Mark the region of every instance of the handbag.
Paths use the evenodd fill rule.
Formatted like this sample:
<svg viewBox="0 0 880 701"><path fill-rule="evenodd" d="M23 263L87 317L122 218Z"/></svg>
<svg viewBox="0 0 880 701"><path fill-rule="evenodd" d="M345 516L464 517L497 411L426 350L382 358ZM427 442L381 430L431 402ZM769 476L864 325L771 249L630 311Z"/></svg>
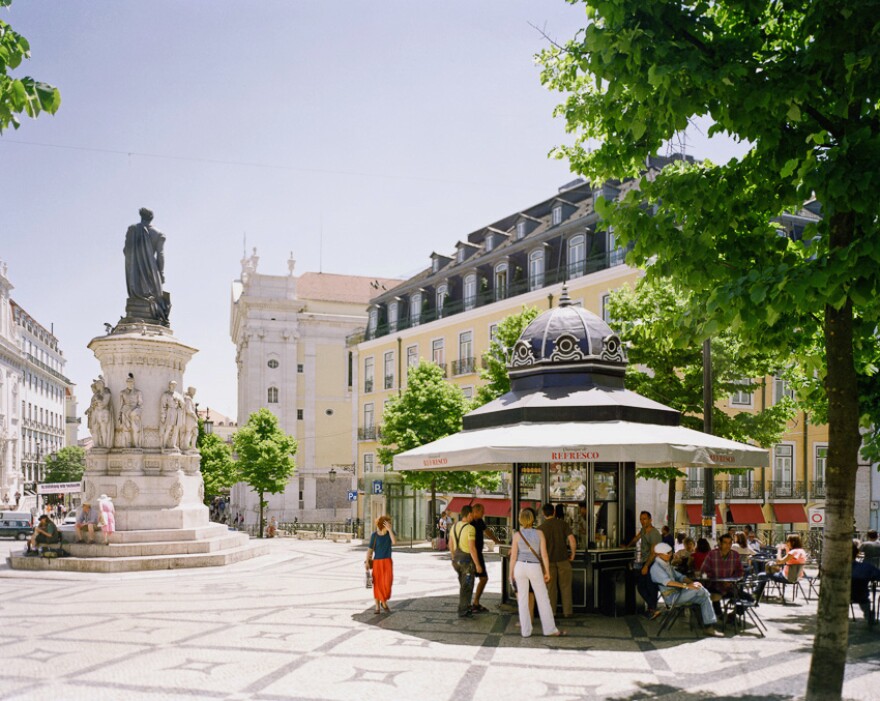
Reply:
<svg viewBox="0 0 880 701"><path fill-rule="evenodd" d="M365 588L370 589L374 586L373 585L371 572L368 568L365 573Z"/></svg>

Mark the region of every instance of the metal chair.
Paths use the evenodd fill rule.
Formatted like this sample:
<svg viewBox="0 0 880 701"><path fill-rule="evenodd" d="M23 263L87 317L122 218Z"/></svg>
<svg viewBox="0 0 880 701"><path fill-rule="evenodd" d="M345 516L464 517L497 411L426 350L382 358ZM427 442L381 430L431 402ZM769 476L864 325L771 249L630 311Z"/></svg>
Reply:
<svg viewBox="0 0 880 701"><path fill-rule="evenodd" d="M729 600L725 612L734 612L734 633L739 628L745 632L747 620L752 622L760 636L764 638L767 628L757 612L763 593L763 589L757 586L759 582L758 577L750 576L745 578L737 590L737 595ZM749 594L750 598L745 597L745 593Z"/></svg>
<svg viewBox="0 0 880 701"><path fill-rule="evenodd" d="M810 600L803 588L800 579L805 565L788 565L788 574L783 576L782 571L768 577L767 582L767 586L775 586L780 592L783 605L787 604L786 595L786 587L791 586L793 591L792 598L792 603L796 600L797 592L800 591L801 595L806 601Z"/></svg>

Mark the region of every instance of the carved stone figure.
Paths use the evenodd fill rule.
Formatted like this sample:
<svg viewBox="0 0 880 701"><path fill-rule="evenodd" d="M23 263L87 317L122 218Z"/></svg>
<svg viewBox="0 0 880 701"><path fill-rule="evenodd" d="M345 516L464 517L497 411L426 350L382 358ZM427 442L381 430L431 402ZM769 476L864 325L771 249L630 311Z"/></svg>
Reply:
<svg viewBox="0 0 880 701"><path fill-rule="evenodd" d="M141 417L143 400L141 391L136 388L133 376L130 372L126 382L126 388L120 392L120 403L119 420L120 428L123 432L124 447L141 448L143 434Z"/></svg>
<svg viewBox="0 0 880 701"><path fill-rule="evenodd" d="M93 395L89 407L86 411L89 429L96 448L112 448L113 444L114 428L111 391L106 387L102 376L99 376L91 385Z"/></svg>
<svg viewBox="0 0 880 701"><path fill-rule="evenodd" d="M185 410L184 413L184 424L182 436L180 441L182 450L191 450L195 449L198 436L198 418L196 406L194 399L196 388L189 387L184 397Z"/></svg>
<svg viewBox="0 0 880 701"><path fill-rule="evenodd" d="M126 280L128 295L126 307L126 317L122 320L127 322L142 321L169 326L170 297L162 288L164 281L164 249L165 236L151 225L153 214L149 209L141 208L139 212L141 219L140 223L130 226L127 231L124 248Z"/></svg>
<svg viewBox="0 0 880 701"><path fill-rule="evenodd" d="M162 447L166 449L180 448L181 429L185 420L185 402L182 394L176 391L177 382L169 381L168 390L162 394L160 406L160 419L162 439Z"/></svg>

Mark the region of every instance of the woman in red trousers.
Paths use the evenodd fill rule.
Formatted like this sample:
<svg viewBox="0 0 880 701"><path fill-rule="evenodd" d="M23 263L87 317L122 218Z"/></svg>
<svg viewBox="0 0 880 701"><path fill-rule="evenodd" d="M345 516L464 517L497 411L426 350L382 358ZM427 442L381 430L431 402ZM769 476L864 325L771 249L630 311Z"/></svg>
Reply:
<svg viewBox="0 0 880 701"><path fill-rule="evenodd" d="M365 565L368 570L372 565L373 579L373 591L376 604L375 613L379 614L383 610L390 612L387 602L391 595L393 579L392 546L396 544L396 538L391 526L391 518L387 515L382 515L376 521L376 530L371 534Z"/></svg>

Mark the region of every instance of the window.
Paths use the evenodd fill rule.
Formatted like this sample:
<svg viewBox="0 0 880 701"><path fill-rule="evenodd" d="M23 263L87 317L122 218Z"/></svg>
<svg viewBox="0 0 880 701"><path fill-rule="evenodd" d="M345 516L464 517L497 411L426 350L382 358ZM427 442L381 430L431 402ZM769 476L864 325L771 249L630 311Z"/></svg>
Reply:
<svg viewBox="0 0 880 701"><path fill-rule="evenodd" d="M494 288L495 300L501 300L507 298L508 276L508 263L500 263L495 268L494 276L495 282Z"/></svg>
<svg viewBox="0 0 880 701"><path fill-rule="evenodd" d="M435 257L432 261L432 272L436 274L439 270L440 265L439 263L439 259Z"/></svg>
<svg viewBox="0 0 880 701"><path fill-rule="evenodd" d="M586 238L584 234L579 234L570 238L568 242L568 268L569 277L576 277L583 276L586 272Z"/></svg>
<svg viewBox="0 0 880 701"><path fill-rule="evenodd" d="M493 250L495 241L494 235L490 233L485 237L484 242L486 252Z"/></svg>
<svg viewBox="0 0 880 701"><path fill-rule="evenodd" d="M607 235L607 247L609 259L609 266L614 266L624 264L625 262L626 249L618 245L616 235L610 226Z"/></svg>
<svg viewBox="0 0 880 701"><path fill-rule="evenodd" d="M297 409L297 420L303 420L304 416L303 412L305 411L302 409Z"/></svg>
<svg viewBox="0 0 880 701"><path fill-rule="evenodd" d="M489 328L489 339L490 343L495 340L498 330L498 323L492 323Z"/></svg>
<svg viewBox="0 0 880 701"><path fill-rule="evenodd" d="M470 400L473 399L474 394L474 390L473 386L466 386L461 388L462 392L466 399Z"/></svg>
<svg viewBox="0 0 880 701"><path fill-rule="evenodd" d="M459 358L462 360L468 359L472 357L473 349L472 334L471 330L466 332L462 332L459 336Z"/></svg>
<svg viewBox="0 0 880 701"><path fill-rule="evenodd" d="M303 373L304 371L304 365L302 364L297 364L297 373Z"/></svg>
<svg viewBox="0 0 880 701"><path fill-rule="evenodd" d="M562 218L562 205L555 205L552 210L552 225L555 226L561 224Z"/></svg>
<svg viewBox="0 0 880 701"><path fill-rule="evenodd" d="M774 494L777 496L790 496L790 491L792 486L793 470L793 446L790 444L780 444L774 447Z"/></svg>
<svg viewBox="0 0 880 701"><path fill-rule="evenodd" d="M463 246L458 248L457 255L457 259L458 263L460 263L464 262L465 258L465 250Z"/></svg>
<svg viewBox="0 0 880 701"><path fill-rule="evenodd" d="M374 472L374 455L370 453L371 454L364 454L363 459L363 469L364 473L370 473Z"/></svg>
<svg viewBox="0 0 880 701"><path fill-rule="evenodd" d="M828 448L827 444L815 444L814 481L817 487L821 486L824 492L826 466L827 462Z"/></svg>
<svg viewBox="0 0 880 701"><path fill-rule="evenodd" d="M435 302L437 318L441 318L446 298L448 294L448 285L444 283L445 284L438 285L436 289Z"/></svg>
<svg viewBox="0 0 880 701"><path fill-rule="evenodd" d="M540 250L532 251L529 255L529 289L532 290L540 289L544 284L544 250Z"/></svg>
<svg viewBox="0 0 880 701"><path fill-rule="evenodd" d="M394 386L394 351L389 351L384 354L384 389L392 389Z"/></svg>
<svg viewBox="0 0 880 701"><path fill-rule="evenodd" d="M374 427L374 403L365 403L364 406L364 416L363 414L364 422L364 429L370 429Z"/></svg>
<svg viewBox="0 0 880 701"><path fill-rule="evenodd" d="M608 308L608 304L610 299L610 293L604 293L601 298L601 318L607 323L611 324L611 318L610 313Z"/></svg>
<svg viewBox="0 0 880 701"><path fill-rule="evenodd" d="M269 387L267 394L267 402L271 404L278 403L278 389L275 387Z"/></svg>
<svg viewBox="0 0 880 701"><path fill-rule="evenodd" d="M788 382L780 377L776 377L774 380L774 403L779 403L785 398L794 399L794 391L790 386Z"/></svg>
<svg viewBox="0 0 880 701"><path fill-rule="evenodd" d="M372 308L369 313L369 322L368 327L370 332L375 332L377 328L378 324L378 310Z"/></svg>
<svg viewBox="0 0 880 701"><path fill-rule="evenodd" d="M477 281L476 274L473 273L466 276L464 280L464 306L465 310L473 309L476 304L477 286Z"/></svg>
<svg viewBox="0 0 880 701"><path fill-rule="evenodd" d="M526 221L522 220L516 223L516 239L520 240L524 238L526 234Z"/></svg>
<svg viewBox="0 0 880 701"><path fill-rule="evenodd" d="M407 370L418 365L418 346L408 346L407 349L406 364Z"/></svg>
<svg viewBox="0 0 880 701"><path fill-rule="evenodd" d="M444 339L436 339L432 341L432 361L436 364L442 367L444 366Z"/></svg>
<svg viewBox="0 0 880 701"><path fill-rule="evenodd" d="M388 323L390 331L397 331L398 311L397 302L388 302Z"/></svg>
<svg viewBox="0 0 880 701"><path fill-rule="evenodd" d="M422 295L421 293L414 293L410 298L410 326L418 326L421 321Z"/></svg>
<svg viewBox="0 0 880 701"><path fill-rule="evenodd" d="M747 379L743 380L738 380L736 384L742 385L743 389L735 392L731 395L730 402L731 405L744 406L752 406L752 400L751 381Z"/></svg>
<svg viewBox="0 0 880 701"><path fill-rule="evenodd" d="M367 357L364 361L364 392L368 393L373 391L374 381L374 357Z"/></svg>

